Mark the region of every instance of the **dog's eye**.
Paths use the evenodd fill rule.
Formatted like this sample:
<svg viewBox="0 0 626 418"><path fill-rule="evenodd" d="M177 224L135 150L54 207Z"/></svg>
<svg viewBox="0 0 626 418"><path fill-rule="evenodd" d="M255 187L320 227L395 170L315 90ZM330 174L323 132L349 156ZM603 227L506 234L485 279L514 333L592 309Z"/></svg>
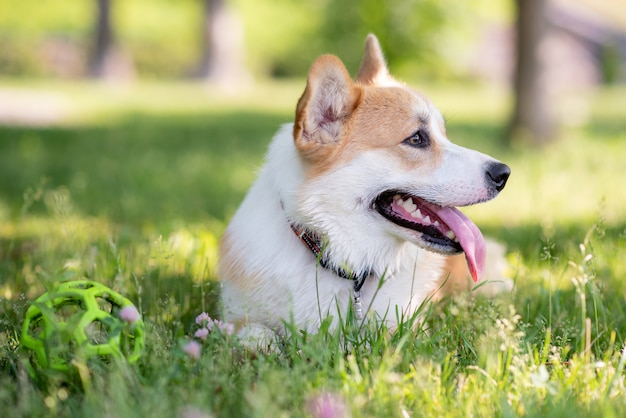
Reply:
<svg viewBox="0 0 626 418"><path fill-rule="evenodd" d="M404 140L403 143L410 146L420 148L424 148L430 146L430 139L428 134L429 133L422 129L419 130L409 137Z"/></svg>

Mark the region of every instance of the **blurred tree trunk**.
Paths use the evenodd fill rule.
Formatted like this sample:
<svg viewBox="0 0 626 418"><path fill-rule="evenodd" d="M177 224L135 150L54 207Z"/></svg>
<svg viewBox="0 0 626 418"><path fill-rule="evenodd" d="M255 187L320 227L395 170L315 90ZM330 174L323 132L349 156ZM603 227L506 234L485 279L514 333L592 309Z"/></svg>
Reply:
<svg viewBox="0 0 626 418"><path fill-rule="evenodd" d="M94 32L93 49L89 64L89 76L96 78L128 78L134 74L133 66L131 60L126 56L116 47L111 14L113 0L96 0L96 12Z"/></svg>
<svg viewBox="0 0 626 418"><path fill-rule="evenodd" d="M104 76L107 58L112 53L113 43L113 33L111 23L111 0L96 0L96 19L95 30L94 47L89 68L91 76L98 78Z"/></svg>
<svg viewBox="0 0 626 418"><path fill-rule="evenodd" d="M217 84L230 84L245 80L249 77L243 63L243 27L234 13L230 11L226 4L225 0L202 0L204 4L203 43L203 51L199 71L200 77Z"/></svg>
<svg viewBox="0 0 626 418"><path fill-rule="evenodd" d="M536 144L546 143L553 139L556 131L556 122L550 100L550 87L545 72L545 57L542 57L542 44L545 38L547 30L546 8L548 0L516 0L517 13L516 30L516 62L514 84L515 101L514 111L510 125L510 136L513 141L521 141Z"/></svg>

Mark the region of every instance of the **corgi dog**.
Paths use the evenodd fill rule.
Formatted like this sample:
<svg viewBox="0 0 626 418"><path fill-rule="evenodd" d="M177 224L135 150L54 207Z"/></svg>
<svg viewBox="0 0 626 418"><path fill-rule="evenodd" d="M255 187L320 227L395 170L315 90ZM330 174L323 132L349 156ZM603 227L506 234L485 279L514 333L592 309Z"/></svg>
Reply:
<svg viewBox="0 0 626 418"><path fill-rule="evenodd" d="M447 137L443 117L430 101L390 76L377 37L369 34L358 75L353 81L341 60L334 55L323 55L314 62L309 72L305 89L297 105L294 122L281 128L270 143L264 166L226 230L220 245L220 269L224 318L236 324L242 331L262 329L284 335L284 321L291 321L300 329L314 333L326 317L345 318L349 309L358 317L376 318L394 329L398 320L412 316L440 282L449 256L463 253L471 277L477 282L486 265L486 242L477 226L457 208L491 200L504 188L510 173L508 166L484 154L453 144Z"/></svg>

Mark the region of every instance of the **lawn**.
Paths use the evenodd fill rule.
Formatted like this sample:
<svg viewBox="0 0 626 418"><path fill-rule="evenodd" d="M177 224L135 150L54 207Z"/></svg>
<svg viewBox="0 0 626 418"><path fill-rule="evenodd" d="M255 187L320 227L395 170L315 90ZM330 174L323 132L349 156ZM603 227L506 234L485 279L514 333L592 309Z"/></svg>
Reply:
<svg viewBox="0 0 626 418"><path fill-rule="evenodd" d="M509 97L500 90L475 87L426 89L448 119L448 133L455 142L484 151L508 163L514 171L507 187L497 200L465 210L487 235L506 243L514 291L491 298L463 295L424 307L424 323L402 327L393 335L374 323L362 329L348 318L342 330L308 335L296 331L282 343L280 352L265 355L245 350L233 336L215 331L202 344L202 355L196 359L185 350L198 327L194 319L203 311L219 319L216 261L219 237L260 167L267 143L280 124L289 121L302 86L301 82L269 83L236 92L217 92L195 84L146 84L115 86L94 84L22 83L3 81L0 90L22 101L27 123L0 125L0 409L13 417L52 416L128 417L325 416L622 416L626 408L625 366L626 316L626 196L621 179L626 178L626 106L623 89L616 88L594 92L577 125L564 128L560 140L542 149L523 146L508 147L503 138ZM146 325L147 348L138 364L93 364L89 373L72 373L68 378L41 369L34 382L24 370L19 335L26 310L32 301L58 281L86 278L108 285L137 304ZM58 120L42 125L23 97L55 97L53 108L62 110Z"/></svg>

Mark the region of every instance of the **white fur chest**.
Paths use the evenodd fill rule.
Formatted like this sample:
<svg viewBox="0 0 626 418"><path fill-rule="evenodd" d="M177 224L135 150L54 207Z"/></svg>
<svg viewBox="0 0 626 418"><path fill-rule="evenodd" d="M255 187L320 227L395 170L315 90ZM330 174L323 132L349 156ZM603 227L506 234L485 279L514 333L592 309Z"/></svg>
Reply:
<svg viewBox="0 0 626 418"><path fill-rule="evenodd" d="M376 231L358 223L371 221L343 213L334 201L339 198L333 189L319 184L317 189L305 188L303 170L292 142L290 125L286 125L279 132L270 146L266 164L230 224L224 238L220 263L223 287L223 305L225 318L230 321L244 323L260 323L280 332L282 328L282 320L293 320L297 326L312 331L318 328L321 320L331 314L335 318L344 317L353 298L353 283L318 265L316 258L291 229L289 221L312 225L329 235L329 249L338 263L348 262L356 270L372 270L373 274L367 279L360 293L364 309L368 308L393 326L396 320L396 307L406 315L416 310L433 287L439 275L442 263L441 256L421 250L409 243L383 236L375 237ZM380 278L385 281L379 289ZM318 205L317 210L310 205Z"/></svg>

